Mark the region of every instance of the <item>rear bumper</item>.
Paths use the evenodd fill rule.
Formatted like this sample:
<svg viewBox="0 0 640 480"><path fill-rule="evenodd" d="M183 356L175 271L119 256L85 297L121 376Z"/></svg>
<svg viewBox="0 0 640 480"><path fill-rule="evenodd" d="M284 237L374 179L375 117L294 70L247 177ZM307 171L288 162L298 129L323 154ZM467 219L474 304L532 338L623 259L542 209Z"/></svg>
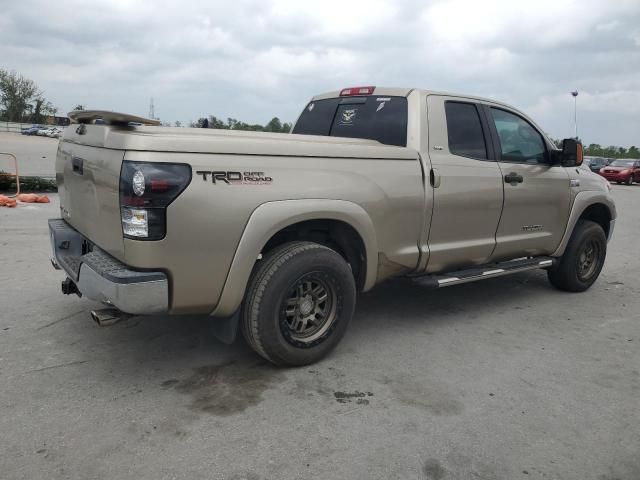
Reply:
<svg viewBox="0 0 640 480"><path fill-rule="evenodd" d="M109 304L124 312L137 315L167 312L169 301L168 279L164 272L154 271L140 271L132 269L92 244L88 239L74 229L62 219L49 219L49 228L52 250L51 262L55 269L63 269L76 285L81 294L93 300Z"/></svg>

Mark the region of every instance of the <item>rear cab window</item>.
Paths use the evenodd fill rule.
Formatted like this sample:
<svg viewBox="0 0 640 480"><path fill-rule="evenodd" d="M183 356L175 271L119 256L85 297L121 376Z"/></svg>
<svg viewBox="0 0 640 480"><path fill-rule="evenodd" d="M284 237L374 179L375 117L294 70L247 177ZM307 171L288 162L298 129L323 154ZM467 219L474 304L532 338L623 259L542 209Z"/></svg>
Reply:
<svg viewBox="0 0 640 480"><path fill-rule="evenodd" d="M463 102L445 101L445 109L449 150L451 154L476 159L485 160L488 158L487 153L487 148L480 118L476 105Z"/></svg>
<svg viewBox="0 0 640 480"><path fill-rule="evenodd" d="M369 95L365 96L342 97L319 100L310 102L305 108L293 129L292 133L299 134L369 139L374 140L387 145L406 146L407 132L408 105L406 97Z"/></svg>

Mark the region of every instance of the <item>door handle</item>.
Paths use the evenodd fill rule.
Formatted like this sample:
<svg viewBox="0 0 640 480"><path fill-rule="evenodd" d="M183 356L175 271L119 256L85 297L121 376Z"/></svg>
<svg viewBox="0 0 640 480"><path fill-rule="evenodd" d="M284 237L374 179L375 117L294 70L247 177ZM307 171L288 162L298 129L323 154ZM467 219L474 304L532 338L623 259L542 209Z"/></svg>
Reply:
<svg viewBox="0 0 640 480"><path fill-rule="evenodd" d="M504 182L509 184L514 185L517 183L523 183L524 179L523 176L520 175L514 172L512 172L504 176Z"/></svg>

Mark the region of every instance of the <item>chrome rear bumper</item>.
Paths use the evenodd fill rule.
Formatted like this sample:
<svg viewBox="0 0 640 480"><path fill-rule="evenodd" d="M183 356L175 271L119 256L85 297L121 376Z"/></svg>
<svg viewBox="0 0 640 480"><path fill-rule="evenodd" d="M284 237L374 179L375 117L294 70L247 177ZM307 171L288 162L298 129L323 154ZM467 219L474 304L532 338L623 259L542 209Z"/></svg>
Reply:
<svg viewBox="0 0 640 480"><path fill-rule="evenodd" d="M52 252L51 261L54 268L64 270L74 283L81 294L93 300L111 305L124 312L136 315L162 313L168 310L169 289L167 275L163 272L134 270L100 249L74 229L62 219L50 219L49 224Z"/></svg>

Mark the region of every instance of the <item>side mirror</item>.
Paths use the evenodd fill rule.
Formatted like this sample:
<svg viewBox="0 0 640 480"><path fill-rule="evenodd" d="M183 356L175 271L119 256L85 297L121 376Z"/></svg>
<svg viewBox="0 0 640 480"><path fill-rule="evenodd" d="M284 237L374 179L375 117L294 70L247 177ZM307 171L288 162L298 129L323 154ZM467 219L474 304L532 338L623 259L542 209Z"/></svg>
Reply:
<svg viewBox="0 0 640 480"><path fill-rule="evenodd" d="M563 140L563 145L561 157L561 166L568 167L579 166L583 163L584 157L582 144L578 141L572 138L568 138Z"/></svg>

